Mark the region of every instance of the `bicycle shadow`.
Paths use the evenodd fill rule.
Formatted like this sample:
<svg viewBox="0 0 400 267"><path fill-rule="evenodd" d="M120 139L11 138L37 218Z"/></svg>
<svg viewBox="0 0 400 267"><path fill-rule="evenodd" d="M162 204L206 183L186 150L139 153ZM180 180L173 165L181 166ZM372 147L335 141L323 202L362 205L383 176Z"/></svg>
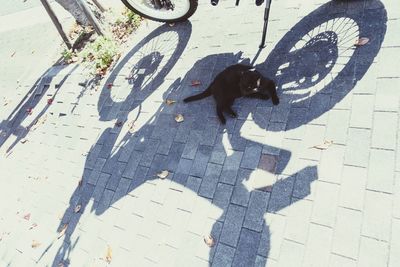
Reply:
<svg viewBox="0 0 400 267"><path fill-rule="evenodd" d="M240 61L240 55L227 54L211 55L195 63L183 79L177 78L165 89L166 82L161 77L165 77L176 61L154 78L145 79L154 73L164 56L153 52L141 55L138 63L129 67L132 92L125 96L112 95L114 91L104 86L98 105L100 118L104 121L118 120L124 124L106 129L92 147L85 164L82 183L71 196L69 208L65 212L60 224L60 230L67 225L63 242L53 263L69 264L69 254L80 238L73 236L82 215L87 210L99 216L128 195L133 196L138 202L143 198L148 201L146 187L150 186L183 192L192 191L200 197L209 201L222 211L215 219L210 233L215 239L216 245L209 249L207 259L211 265L226 264L223 258L214 256L225 246L237 247L229 262L235 266L253 266L258 255L268 258L270 247L270 231L264 219L264 212L276 213L309 195L311 183L318 179L317 166L308 166L288 175L287 167L292 155L291 151L259 142L255 142L241 136L242 122L252 115L252 121L262 129L268 129L268 120L254 107L273 108L269 102L252 99L239 100L235 106L239 111L239 120L230 119L225 127L220 126L215 114L213 101L209 99L189 105L180 102L170 106L156 98L149 102L152 96L162 93L162 99L180 100L205 88L220 70ZM362 78L379 50L385 31L384 23L378 22L369 27L367 21L376 14L381 20L386 14L381 3L376 1L382 8L368 17L357 17L359 24L383 34L371 40L369 46L359 48L333 80L315 94L295 91L317 87L334 69L341 51L334 47L340 38L332 31L320 33L306 41L304 51L291 52L286 49L288 44L297 43L310 22L319 25L331 18L346 14L338 8L335 13L335 3L326 4L303 19L278 44L265 63L255 66L271 78L276 79L283 106L300 106L315 102L321 94L335 94L324 107L306 114L296 114L295 120L289 119L286 130L298 128L325 113L343 98L354 86L354 80ZM270 174L275 178L259 187L251 181L254 174L264 166L252 158L252 154L261 155L264 148L268 151L279 151L270 156L276 165L266 168L259 178L263 179ZM263 208L246 223L246 206L253 199ZM133 48L133 53L121 61L106 84L113 83L135 52ZM138 205L137 218L146 218L152 211ZM191 87L189 82L202 76L203 86ZM185 120L177 126L173 114L184 113ZM168 170L170 174L165 180L158 179L157 174L163 170ZM151 239L151 231L143 226L141 236ZM269 205L262 201L268 195L278 200ZM338 91L339 85L353 80L346 90ZM171 259L175 265L185 264L185 258ZM205 232L194 231L200 241ZM296 197L292 198L292 192L295 185L298 191ZM159 202L152 200L162 206L163 195L157 197ZM160 105L156 112L149 112L154 105ZM165 244L171 247L180 242L169 243L168 239ZM168 225L168 221L158 218L159 222ZM79 213L74 212L77 205L81 206ZM193 187L192 181L197 181L198 185ZM187 212L197 211L186 207ZM289 68L280 68L287 63ZM185 209L183 202L179 209ZM182 235L174 239L184 239ZM329 8L329 14L323 14ZM154 94L156 88L161 91ZM248 224L242 229L243 223ZM177 60L180 54L175 54ZM291 87L284 86L291 83Z"/></svg>
<svg viewBox="0 0 400 267"><path fill-rule="evenodd" d="M58 60L52 67L47 70L38 78L34 84L6 119L0 122L0 149L3 145L7 144L8 146L4 153L9 153L20 141L27 137L29 133L36 124L40 124L51 105L51 102L47 102L44 106L42 99L47 96L52 102L56 97L61 87L70 75L76 70L77 66L71 68L67 65L61 64L61 60ZM64 77L55 84L52 84L54 78L60 73L66 71ZM16 137L12 143L6 144L9 138L14 135Z"/></svg>

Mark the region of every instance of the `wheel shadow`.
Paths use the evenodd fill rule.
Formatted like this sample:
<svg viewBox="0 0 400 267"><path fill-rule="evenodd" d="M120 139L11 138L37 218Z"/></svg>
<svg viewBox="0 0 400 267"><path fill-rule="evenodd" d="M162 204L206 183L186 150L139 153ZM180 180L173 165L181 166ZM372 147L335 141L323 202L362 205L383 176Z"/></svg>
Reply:
<svg viewBox="0 0 400 267"><path fill-rule="evenodd" d="M206 260L213 265L253 266L258 255L268 258L271 245L269 228L264 219L265 212L277 213L309 195L312 182L318 179L317 166L307 166L290 174L286 169L292 157L291 151L269 145L261 141L252 141L241 135L242 123L251 116L253 123L268 131L268 118L257 112L273 107L271 103L254 99L238 100L234 107L239 110L239 119L230 119L225 127L220 125L216 116L213 101L208 99L191 104L184 104L181 100L188 96L205 89L218 72L228 66L240 62L249 64L249 60L241 60L241 54L225 54L211 55L196 62L183 78L175 76L173 80L164 80L184 51L191 29L190 25L184 24L172 29L180 36L186 36L186 42L179 42L180 49L168 55L153 49L146 52L139 52L142 46L163 33L171 31L166 25L152 33L139 44L116 66L102 91L98 104L100 120L107 121L116 120L116 124L104 131L90 151L86 161L81 183L72 194L69 207L65 212L60 224L59 231L67 225L62 245L59 249L53 264L70 264L69 254L80 239L73 236L83 213L89 211L99 216L129 194L140 200L146 193L141 188L146 185L163 186L168 190L192 191L221 210L222 214L216 218L211 233L216 243L210 250ZM277 45L264 63L256 66L265 75L276 80L283 106L309 108L310 113L290 115L285 130L295 129L319 117L341 100L365 74L379 50L385 31L386 13L380 1L372 1L377 9L348 13L336 2L325 4L301 20ZM356 22L359 33L354 38L371 35L369 44L352 51L348 61L341 63L340 58L346 50L342 51L341 35L336 31L344 29L332 27L303 40L304 36L322 25L330 26L329 22L341 21L340 27ZM246 209L249 204L262 207L255 213L250 215ZM130 90L113 90L124 85L118 79L128 80ZM235 247L229 259L223 256L224 247ZM168 170L169 176L162 181L156 175L164 170ZM178 124L174 119L175 114L184 114L185 121ZM191 81L201 78L203 83L197 87L191 86ZM169 105L161 100L168 99L179 100L175 104ZM138 217L146 218L146 209L137 211ZM184 265L183 259L176 259L173 265ZM192 180L198 180L198 187L191 187ZM81 208L79 212L74 212L78 204ZM323 105L315 105L322 98ZM338 69L334 69L337 64L344 64ZM263 171L260 175L255 175L259 169ZM271 155L264 151L275 151ZM207 233L195 232L199 236ZM158 94L159 98L151 98ZM158 108L154 113L155 104Z"/></svg>

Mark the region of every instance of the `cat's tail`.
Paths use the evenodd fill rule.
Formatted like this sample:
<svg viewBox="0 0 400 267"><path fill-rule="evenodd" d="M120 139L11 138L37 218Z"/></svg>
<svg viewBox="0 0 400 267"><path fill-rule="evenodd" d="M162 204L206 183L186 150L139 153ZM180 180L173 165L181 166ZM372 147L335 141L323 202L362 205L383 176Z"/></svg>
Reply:
<svg viewBox="0 0 400 267"><path fill-rule="evenodd" d="M210 89L209 88L207 89L206 90L199 94L188 97L183 100L185 103L198 100L205 98L209 96L211 96L211 94L212 94Z"/></svg>

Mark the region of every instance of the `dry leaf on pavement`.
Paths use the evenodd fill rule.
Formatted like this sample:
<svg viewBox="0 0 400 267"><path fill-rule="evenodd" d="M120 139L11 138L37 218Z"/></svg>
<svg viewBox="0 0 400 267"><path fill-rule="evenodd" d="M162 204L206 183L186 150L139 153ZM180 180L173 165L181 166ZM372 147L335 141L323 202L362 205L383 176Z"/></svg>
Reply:
<svg viewBox="0 0 400 267"><path fill-rule="evenodd" d="M365 37L362 37L360 38L356 41L354 45L358 47L358 46L362 46L368 43L369 42L369 38Z"/></svg>
<svg viewBox="0 0 400 267"><path fill-rule="evenodd" d="M184 121L184 118L182 114L178 114L177 116L176 114L175 121L179 123Z"/></svg>
<svg viewBox="0 0 400 267"><path fill-rule="evenodd" d="M206 236L205 235L204 240L205 244L210 247L213 247L215 244L214 238L210 235Z"/></svg>
<svg viewBox="0 0 400 267"><path fill-rule="evenodd" d="M110 246L108 246L107 251L106 258L105 258L107 263L111 263L112 257L112 250Z"/></svg>
<svg viewBox="0 0 400 267"><path fill-rule="evenodd" d="M36 248L40 246L42 244L38 242L39 241L33 240L31 246L32 248Z"/></svg>
<svg viewBox="0 0 400 267"><path fill-rule="evenodd" d="M194 80L192 81L191 82L191 86L197 86L201 85L201 82L198 80Z"/></svg>
<svg viewBox="0 0 400 267"><path fill-rule="evenodd" d="M171 105L177 102L174 100L168 99L165 101L167 105Z"/></svg>
<svg viewBox="0 0 400 267"><path fill-rule="evenodd" d="M75 213L78 213L81 209L81 205L77 205L74 210Z"/></svg>
<svg viewBox="0 0 400 267"><path fill-rule="evenodd" d="M157 174L157 176L161 179L165 179L169 174L170 173L166 170L162 171L162 172Z"/></svg>
<svg viewBox="0 0 400 267"><path fill-rule="evenodd" d="M26 220L30 220L31 214L29 213L25 215L22 217Z"/></svg>
<svg viewBox="0 0 400 267"><path fill-rule="evenodd" d="M318 149L321 150L325 150L329 148L333 143L333 141L331 140L325 140L323 144L316 145L311 147L312 148Z"/></svg>

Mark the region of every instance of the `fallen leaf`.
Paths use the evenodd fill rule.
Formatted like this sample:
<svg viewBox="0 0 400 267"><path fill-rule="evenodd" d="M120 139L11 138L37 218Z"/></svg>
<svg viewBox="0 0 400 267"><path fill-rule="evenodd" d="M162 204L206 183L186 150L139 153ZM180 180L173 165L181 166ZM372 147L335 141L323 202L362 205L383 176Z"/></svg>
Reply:
<svg viewBox="0 0 400 267"><path fill-rule="evenodd" d="M177 116L176 114L175 121L179 123L184 121L184 118L182 114L178 114Z"/></svg>
<svg viewBox="0 0 400 267"><path fill-rule="evenodd" d="M369 38L365 37L362 37L360 38L356 41L354 45L358 47L358 46L362 46L368 43L369 42Z"/></svg>
<svg viewBox="0 0 400 267"><path fill-rule="evenodd" d="M112 257L112 250L110 246L108 246L107 251L106 258L105 258L107 263L111 263Z"/></svg>
<svg viewBox="0 0 400 267"><path fill-rule="evenodd" d="M117 121L115 124L115 126L120 127L124 124L123 123L122 121Z"/></svg>
<svg viewBox="0 0 400 267"><path fill-rule="evenodd" d="M113 83L108 83L107 86L108 89L111 89L113 85Z"/></svg>
<svg viewBox="0 0 400 267"><path fill-rule="evenodd" d="M167 105L171 105L177 102L174 100L168 99L165 101Z"/></svg>
<svg viewBox="0 0 400 267"><path fill-rule="evenodd" d="M169 26L172 27L176 24L174 23L169 23Z"/></svg>
<svg viewBox="0 0 400 267"><path fill-rule="evenodd" d="M206 236L205 235L204 240L205 244L210 247L213 247L215 244L214 238L210 235Z"/></svg>
<svg viewBox="0 0 400 267"><path fill-rule="evenodd" d="M81 205L77 205L74 210L75 213L79 213L79 212L81 209Z"/></svg>
<svg viewBox="0 0 400 267"><path fill-rule="evenodd" d="M15 51L11 54L11 58L12 56L13 58L16 53L16 51Z"/></svg>
<svg viewBox="0 0 400 267"><path fill-rule="evenodd" d="M329 148L333 143L333 141L331 140L325 140L323 144L316 145L311 147L312 148L318 149L321 150L325 150Z"/></svg>
<svg viewBox="0 0 400 267"><path fill-rule="evenodd" d="M29 213L25 215L22 217L26 220L30 220L31 214Z"/></svg>
<svg viewBox="0 0 400 267"><path fill-rule="evenodd" d="M42 244L38 242L39 241L33 240L31 246L32 248L36 248L40 246Z"/></svg>
<svg viewBox="0 0 400 267"><path fill-rule="evenodd" d="M165 179L169 174L170 173L166 170L162 171L162 172L157 174L157 176L161 179Z"/></svg>
<svg viewBox="0 0 400 267"><path fill-rule="evenodd" d="M68 224L64 224L60 231L59 230L58 239L59 239L64 235L68 227Z"/></svg>
<svg viewBox="0 0 400 267"><path fill-rule="evenodd" d="M25 144L28 140L24 138L19 141L23 144Z"/></svg>
<svg viewBox="0 0 400 267"><path fill-rule="evenodd" d="M29 115L31 115L33 111L33 109L31 108L27 108L26 111L28 114Z"/></svg>
<svg viewBox="0 0 400 267"><path fill-rule="evenodd" d="M198 80L194 80L192 81L191 82L191 86L197 86L201 85L201 82Z"/></svg>
<svg viewBox="0 0 400 267"><path fill-rule="evenodd" d="M47 101L48 105L51 105L53 102L53 98L49 98Z"/></svg>

